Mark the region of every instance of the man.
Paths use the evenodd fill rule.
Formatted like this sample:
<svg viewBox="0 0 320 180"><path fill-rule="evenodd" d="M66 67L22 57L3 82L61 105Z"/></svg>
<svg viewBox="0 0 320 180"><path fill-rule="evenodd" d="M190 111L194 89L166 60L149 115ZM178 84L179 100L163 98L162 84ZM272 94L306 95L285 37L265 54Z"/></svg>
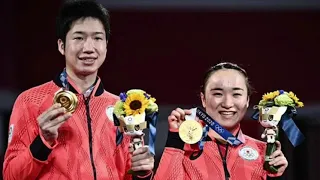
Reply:
<svg viewBox="0 0 320 180"><path fill-rule="evenodd" d="M117 135L117 130L113 122L107 118L106 109L117 101L118 97L104 90L101 80L97 75L98 70L105 60L110 32L109 17L107 10L95 1L82 0L66 2L62 7L57 19L58 49L65 57L66 67L56 78L51 81L28 90L19 95L14 105L10 121L8 147L6 152L3 170L4 179L87 179L99 180L108 179L151 179L154 159L147 147L142 147L129 154L129 137L125 136L119 140ZM140 173L134 176L127 173L129 169Z"/></svg>

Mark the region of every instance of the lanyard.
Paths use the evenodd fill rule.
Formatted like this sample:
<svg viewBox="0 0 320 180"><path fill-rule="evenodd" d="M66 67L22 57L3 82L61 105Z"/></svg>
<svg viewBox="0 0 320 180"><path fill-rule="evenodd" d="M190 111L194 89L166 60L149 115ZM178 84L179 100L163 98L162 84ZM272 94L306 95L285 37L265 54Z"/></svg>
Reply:
<svg viewBox="0 0 320 180"><path fill-rule="evenodd" d="M64 68L63 72L61 72L60 76L60 80L64 88L64 89L69 90L69 83L67 79L67 75L66 68ZM95 86L95 84L94 84L87 90L85 90L87 91L83 94L85 98L89 97L91 94Z"/></svg>

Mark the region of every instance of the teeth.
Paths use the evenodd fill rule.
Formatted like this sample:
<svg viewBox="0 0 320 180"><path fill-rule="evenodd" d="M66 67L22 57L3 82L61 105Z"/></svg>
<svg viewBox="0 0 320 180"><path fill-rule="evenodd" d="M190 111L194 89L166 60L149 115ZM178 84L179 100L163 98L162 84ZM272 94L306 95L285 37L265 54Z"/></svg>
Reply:
<svg viewBox="0 0 320 180"><path fill-rule="evenodd" d="M223 115L233 115L235 113L231 112L219 112Z"/></svg>
<svg viewBox="0 0 320 180"><path fill-rule="evenodd" d="M95 60L95 58L91 57L93 58L87 57L85 58L78 58L81 60Z"/></svg>
<svg viewBox="0 0 320 180"><path fill-rule="evenodd" d="M87 62L93 62L95 60L93 59L85 59L82 61Z"/></svg>

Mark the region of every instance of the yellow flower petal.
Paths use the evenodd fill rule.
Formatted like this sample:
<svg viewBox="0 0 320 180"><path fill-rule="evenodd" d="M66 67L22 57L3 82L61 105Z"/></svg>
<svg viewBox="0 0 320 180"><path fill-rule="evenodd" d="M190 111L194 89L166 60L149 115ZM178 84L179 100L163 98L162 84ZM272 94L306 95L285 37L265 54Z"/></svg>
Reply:
<svg viewBox="0 0 320 180"><path fill-rule="evenodd" d="M133 92L129 94L125 102L124 103L124 110L126 114L126 116L134 115L143 113L148 105L149 103L148 99L143 95L145 94Z"/></svg>
<svg viewBox="0 0 320 180"><path fill-rule="evenodd" d="M260 105L264 104L269 101L274 101L274 99L280 95L280 91L277 90L277 91L267 93L262 96L262 100L259 102L259 106ZM293 100L294 104L295 105L297 106L295 107L302 107L305 105L301 102L300 102L298 97L291 91L288 93L289 92L284 92L287 96Z"/></svg>
<svg viewBox="0 0 320 180"><path fill-rule="evenodd" d="M297 102L297 106L301 108L302 107L304 107L304 104L301 102Z"/></svg>

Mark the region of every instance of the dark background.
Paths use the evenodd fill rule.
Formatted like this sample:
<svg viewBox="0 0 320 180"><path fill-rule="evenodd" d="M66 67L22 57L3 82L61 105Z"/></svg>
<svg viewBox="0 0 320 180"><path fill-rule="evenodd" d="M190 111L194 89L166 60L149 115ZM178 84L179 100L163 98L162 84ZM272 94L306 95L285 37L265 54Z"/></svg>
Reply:
<svg viewBox="0 0 320 180"><path fill-rule="evenodd" d="M115 94L131 88L142 88L157 98L157 102L160 106L161 115L158 127L157 152L157 161L160 157L165 142L167 129L166 118L172 109L178 106L186 108L201 104L197 93L201 84L204 71L212 65L222 61L230 61L243 66L247 71L256 92L251 99L251 106L258 103L263 93L279 89L291 90L305 103L305 107L300 110L296 122L307 138L302 145L295 148L282 136L283 150L289 161L289 166L285 173L285 179L304 179L312 180L319 179L317 176L320 158L319 153L318 141L320 127L319 96L320 88L318 79L319 75L320 8L316 6L298 6L291 7L289 2L286 6L265 6L242 8L235 6L225 8L221 6L199 7L166 6L157 8L153 7L125 6L127 7L115 6L110 5L111 27L111 38L108 45L107 59L99 73L107 90ZM1 34L0 109L1 131L0 150L2 158L6 147L8 123L12 105L17 95L22 91L50 80L58 72L64 67L64 60L57 50L55 31L55 21L60 1L23 1L14 0L1 2ZM248 117L242 122L243 132L256 138L260 138L261 127ZM248 116L253 112L249 109Z"/></svg>

